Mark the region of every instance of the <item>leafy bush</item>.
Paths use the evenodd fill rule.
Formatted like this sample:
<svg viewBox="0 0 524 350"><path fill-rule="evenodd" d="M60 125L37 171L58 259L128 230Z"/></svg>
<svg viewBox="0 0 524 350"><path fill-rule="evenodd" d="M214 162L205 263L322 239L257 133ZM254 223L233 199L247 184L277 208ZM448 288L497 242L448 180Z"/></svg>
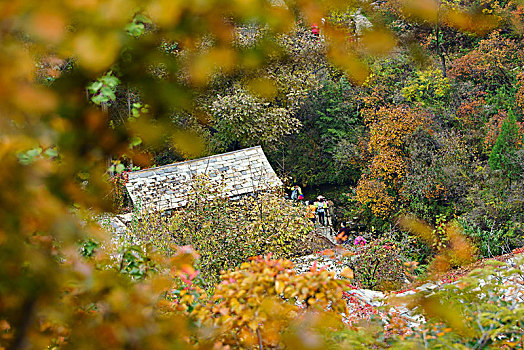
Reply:
<svg viewBox="0 0 524 350"><path fill-rule="evenodd" d="M418 129L410 138L408 144L407 170L405 178L399 193L404 208L409 212L417 216L426 220L431 220L438 214L446 210L446 200L451 193L449 193L448 184L450 175L442 156L442 146L436 136L431 134L426 130Z"/></svg>
<svg viewBox="0 0 524 350"><path fill-rule="evenodd" d="M522 190L524 182L524 178L511 179L497 171L492 171L488 165L477 170L474 174L475 175L474 182L467 195L467 202L465 202L464 212L461 216L468 224L468 226L473 226L474 232L478 229L485 232L498 232L502 230L510 235L503 239L509 245L506 250L517 248L524 245L524 194ZM517 156L520 151L516 151Z"/></svg>
<svg viewBox="0 0 524 350"><path fill-rule="evenodd" d="M489 91L493 91L502 85L510 86L514 84L514 74L515 68L520 66L524 60L524 56L522 52L521 44L509 38L503 36L500 31L493 31L488 38L482 40L476 48L465 55L452 61L449 71L449 76L461 80L470 80L485 87Z"/></svg>
<svg viewBox="0 0 524 350"><path fill-rule="evenodd" d="M524 135L517 124L515 117L511 111L502 123L500 131L489 157L489 165L494 170L502 170L505 175L511 178L518 178L524 169L523 164L515 164L511 160L514 158L516 151L523 147L523 141Z"/></svg>
<svg viewBox="0 0 524 350"><path fill-rule="evenodd" d="M404 265L405 260L402 255L402 248L399 243L387 238L382 238L373 241L363 246L357 248L349 257L344 259L344 262L351 267L354 273L355 282L365 288L372 289L377 288L381 290L394 290L399 288L406 280L406 271Z"/></svg>
<svg viewBox="0 0 524 350"><path fill-rule="evenodd" d="M312 251L313 247L310 233L314 227L306 217L305 206L284 199L279 192L265 192L235 200L222 196L220 187L212 187L205 178L194 179L193 190L189 195L187 206L177 210L168 215L157 213L148 214L134 220L130 229L132 238L142 242L148 242L165 253L171 254L175 246L189 245L194 247L201 256L198 266L208 287L218 280L220 271L238 266L250 257L272 253L277 258L287 258Z"/></svg>
<svg viewBox="0 0 524 350"><path fill-rule="evenodd" d="M212 297L208 301L197 306L191 314L203 326L213 330L210 335L225 345L246 348L258 345L262 348L268 346L272 348L282 346L282 340L286 339L285 333L289 331L294 321L311 310L324 312L323 318L333 317L338 320L341 327L341 313L347 313L347 305L341 294L347 281L334 279L334 273L315 269L300 275L296 274L290 261L282 260L272 260L267 256L254 258L251 262L242 264L239 269L223 273Z"/></svg>
<svg viewBox="0 0 524 350"><path fill-rule="evenodd" d="M402 90L402 94L407 101L414 102L419 102L426 106L437 104L438 105L442 105L449 98L451 87L448 79L444 77L441 70L433 70L417 71L415 75Z"/></svg>
<svg viewBox="0 0 524 350"><path fill-rule="evenodd" d="M497 225L495 221L489 221L485 223L489 228L488 230L477 224L468 222L466 218L461 218L459 221L464 231L464 234L472 239L478 249L481 256L486 257L492 257L503 254L509 253L514 247L520 247L522 241L522 237L519 238L518 230L514 227L505 227Z"/></svg>
<svg viewBox="0 0 524 350"><path fill-rule="evenodd" d="M119 251L119 261L117 261L117 267L122 274L127 275L134 279L142 279L155 273L158 266L151 258L150 246L128 245L130 246L121 247Z"/></svg>
<svg viewBox="0 0 524 350"><path fill-rule="evenodd" d="M404 215L399 218L398 223L402 229L413 234L432 250L432 257L431 262L428 268L434 275L439 275L450 270L451 268L465 265L474 262L477 256L477 249L471 241L471 239L464 234L458 222L455 220L448 221L445 215L437 215L434 227L425 222L411 215Z"/></svg>

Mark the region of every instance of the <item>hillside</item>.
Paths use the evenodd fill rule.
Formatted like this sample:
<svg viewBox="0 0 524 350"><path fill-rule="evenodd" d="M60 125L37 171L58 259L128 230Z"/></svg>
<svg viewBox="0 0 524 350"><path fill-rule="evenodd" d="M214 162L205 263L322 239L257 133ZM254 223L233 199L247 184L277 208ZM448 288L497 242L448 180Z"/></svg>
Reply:
<svg viewBox="0 0 524 350"><path fill-rule="evenodd" d="M485 259L504 258L524 247L524 5L521 0L197 0L16 0L0 2L0 311L0 349L224 349L524 349L522 255L511 257L505 264ZM338 229L346 240L334 243Z"/></svg>

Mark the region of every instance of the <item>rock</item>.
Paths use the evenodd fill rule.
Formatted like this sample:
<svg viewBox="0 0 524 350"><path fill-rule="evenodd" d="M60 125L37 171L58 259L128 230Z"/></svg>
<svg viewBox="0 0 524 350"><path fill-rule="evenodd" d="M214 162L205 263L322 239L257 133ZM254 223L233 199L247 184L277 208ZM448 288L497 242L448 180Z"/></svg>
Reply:
<svg viewBox="0 0 524 350"><path fill-rule="evenodd" d="M420 328L426 321L417 308L408 308L409 297L421 292L427 293L431 294L446 285L448 283L436 282L429 282L412 290L387 295L383 292L366 289L353 289L345 292L344 298L347 299L349 315L342 315L346 323L351 324L356 321L369 318L374 315L378 315L386 326L390 320L389 316L396 316L405 320L409 329L415 330ZM487 278L491 279L495 278L500 279L505 287L505 292L501 296L505 301L514 305L524 302L524 278L522 274L518 273L507 276L505 268ZM309 271L310 267L316 262L318 268L325 268L326 270L335 272L335 278L340 278L339 274L345 267L345 265L337 264L336 259L340 254L335 251L334 259L320 254L314 254L295 259L295 270L299 273L303 273ZM519 268L518 261L516 257L509 260L508 263L512 268ZM480 281L480 290L488 281ZM387 310L382 307L390 306Z"/></svg>

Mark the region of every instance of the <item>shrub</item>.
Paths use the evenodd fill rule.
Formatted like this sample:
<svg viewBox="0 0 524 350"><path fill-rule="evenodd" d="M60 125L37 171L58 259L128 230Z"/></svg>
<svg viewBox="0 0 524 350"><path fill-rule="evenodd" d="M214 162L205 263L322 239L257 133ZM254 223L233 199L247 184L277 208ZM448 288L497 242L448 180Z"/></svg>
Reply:
<svg viewBox="0 0 524 350"><path fill-rule="evenodd" d="M401 254L402 248L399 243L387 238L381 238L359 247L348 257L344 259L344 263L351 267L354 273L355 282L364 288L372 289L377 288L381 290L394 290L399 288L406 280L406 273L404 265L405 261Z"/></svg>
<svg viewBox="0 0 524 350"><path fill-rule="evenodd" d="M406 175L399 193L404 208L411 213L426 220L430 220L436 215L445 210L446 202L448 195L448 177L446 173L446 167L443 163L442 150L443 146L439 141L437 135L433 135L422 129L418 129L410 138L408 144L407 170Z"/></svg>
<svg viewBox="0 0 524 350"><path fill-rule="evenodd" d="M489 91L493 91L502 84L509 86L514 85L513 71L522 64L524 57L522 52L521 45L513 40L503 37L500 32L494 31L490 36L479 43L478 47L463 56L452 61L449 71L449 76L461 80L469 80L482 85Z"/></svg>
<svg viewBox="0 0 524 350"><path fill-rule="evenodd" d="M497 231L501 229L507 232L514 232L512 237L507 237L506 241L511 249L516 248L524 244L524 228L522 224L524 221L524 194L522 190L524 183L522 174L517 178L509 178L500 172L491 170L487 165L472 174L475 175L474 182L467 195L467 200L462 217L472 226L481 230L489 232L493 229ZM511 160L515 166L522 166L523 162L517 158L523 154L522 149L515 153L515 158Z"/></svg>
<svg viewBox="0 0 524 350"><path fill-rule="evenodd" d="M501 227L496 227L495 222L491 222L490 229L486 230L473 223L469 223L466 219L460 219L460 223L466 236L471 238L479 250L480 255L484 257L493 257L502 254L511 252L511 248L514 244L511 242L515 237L505 229Z"/></svg>
<svg viewBox="0 0 524 350"><path fill-rule="evenodd" d="M131 237L144 243L148 242L165 253L171 254L174 246L187 245L193 246L201 256L198 266L208 287L217 282L220 271L238 266L250 257L272 253L277 258L287 258L312 251L312 238L309 234L313 227L311 222L306 218L305 207L284 199L280 192L266 192L245 196L237 200L222 196L220 188L212 187L205 178L195 179L192 192L189 196L187 206L179 209L168 215L157 213L151 213L133 221L131 228Z"/></svg>
<svg viewBox="0 0 524 350"><path fill-rule="evenodd" d="M398 224L402 229L415 235L431 249L434 257L429 267L432 273L438 275L451 269L452 268L471 263L476 260L477 250L469 238L464 235L458 222L454 220L448 222L445 215L437 215L436 222L434 227L419 219L413 216L406 215L399 218Z"/></svg>
<svg viewBox="0 0 524 350"><path fill-rule="evenodd" d="M443 74L441 70L435 69L436 70L417 71L415 75L402 90L402 94L407 101L414 102L420 102L421 104L426 106L431 105L443 105L449 97L451 88L449 81Z"/></svg>
<svg viewBox="0 0 524 350"><path fill-rule="evenodd" d="M475 86L470 82L457 83L457 90L468 89L464 92L455 94L456 101L453 103L458 106L452 118L453 124L457 126L456 130L460 132L462 140L468 148L468 154L484 158L485 153L484 140L487 132L491 132L486 129L490 120L490 116L497 108L488 102L489 96L483 91L475 91Z"/></svg>
<svg viewBox="0 0 524 350"><path fill-rule="evenodd" d="M475 155L476 151L467 142L463 134L455 132L448 132L444 130L433 133L419 128L410 138L408 142L407 171L399 193L402 207L405 211L425 220L433 221L438 214L453 215L460 215L466 211L471 210L467 204L468 194L477 181L482 183L483 179L474 179L483 169Z"/></svg>
<svg viewBox="0 0 524 350"><path fill-rule="evenodd" d="M323 270L314 269L298 276L293 269L293 263L285 260L272 260L267 256L254 258L251 262L242 264L239 269L222 274L221 281L217 286L211 299L197 306L191 314L202 326L212 330L211 337L225 345L243 348L252 348L256 343L261 348L286 346L282 343L294 322L310 310L316 310L324 313L321 318L333 317L341 322L341 313L347 313L347 305L341 294L347 281L334 279L334 273Z"/></svg>
<svg viewBox="0 0 524 350"><path fill-rule="evenodd" d="M516 107L520 110L520 114L524 115L524 73L520 73L518 74L517 75L517 85L518 89L515 95L515 103Z"/></svg>

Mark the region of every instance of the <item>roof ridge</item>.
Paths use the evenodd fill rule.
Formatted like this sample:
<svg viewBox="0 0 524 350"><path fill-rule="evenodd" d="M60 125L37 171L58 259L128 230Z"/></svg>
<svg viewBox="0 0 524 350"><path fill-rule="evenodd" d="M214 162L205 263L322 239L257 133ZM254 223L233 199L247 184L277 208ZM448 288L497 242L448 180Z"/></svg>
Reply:
<svg viewBox="0 0 524 350"><path fill-rule="evenodd" d="M247 148L213 155L200 158L177 162L160 166L144 169L133 171L128 174L132 176L135 174L164 169L185 164L193 163L198 161L203 162L214 158L218 158L222 156L230 155L236 153L245 152L249 150L260 148L261 149L260 145Z"/></svg>

